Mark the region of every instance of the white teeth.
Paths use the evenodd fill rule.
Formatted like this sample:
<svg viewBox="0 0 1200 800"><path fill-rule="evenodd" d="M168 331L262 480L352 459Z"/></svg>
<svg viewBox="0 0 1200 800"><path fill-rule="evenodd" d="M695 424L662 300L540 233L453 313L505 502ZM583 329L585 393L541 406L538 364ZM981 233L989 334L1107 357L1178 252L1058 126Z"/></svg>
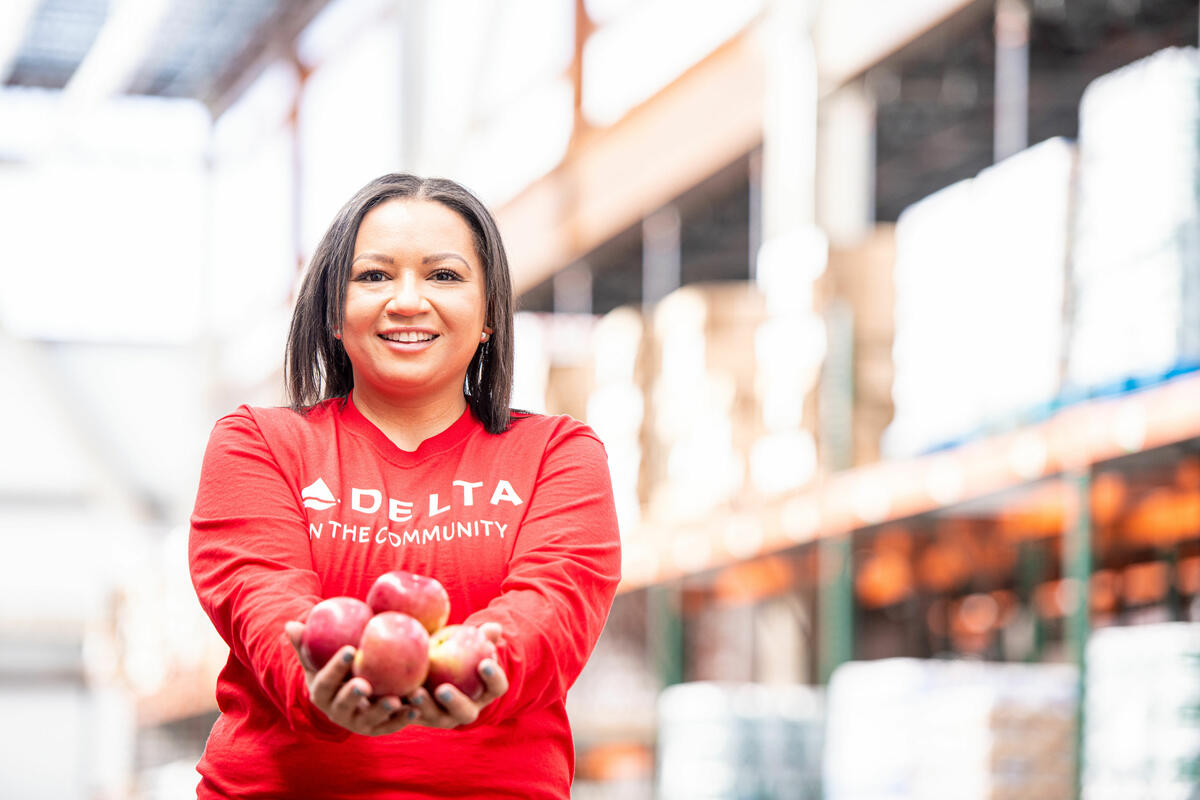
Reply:
<svg viewBox="0 0 1200 800"><path fill-rule="evenodd" d="M429 341L435 338L433 334L413 331L402 331L382 334L382 337L388 340L405 343L412 343Z"/></svg>

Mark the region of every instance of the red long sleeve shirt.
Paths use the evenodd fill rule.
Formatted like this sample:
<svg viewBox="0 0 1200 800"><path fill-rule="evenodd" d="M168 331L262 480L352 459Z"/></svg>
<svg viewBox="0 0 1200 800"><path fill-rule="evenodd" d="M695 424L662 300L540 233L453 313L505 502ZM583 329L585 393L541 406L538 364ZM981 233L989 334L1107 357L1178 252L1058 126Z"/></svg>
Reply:
<svg viewBox="0 0 1200 800"><path fill-rule="evenodd" d="M287 409L243 408L217 422L206 452L190 535L190 565L199 600L232 652L216 684L219 715L199 766L198 798L319 797L356 798L567 798L573 771L573 744L563 702L602 630L619 578L619 539L605 452L590 428L567 417L516 415L508 432L493 436L468 412L413 452L402 451L356 409L351 401L326 401L304 417ZM332 723L308 699L303 672L283 632L285 621L301 619L319 599L342 595L364 598L375 577L396 568L439 578L450 594L452 623L499 622L506 638L499 657L511 687L470 725L446 731L414 726L384 737L359 736Z"/></svg>

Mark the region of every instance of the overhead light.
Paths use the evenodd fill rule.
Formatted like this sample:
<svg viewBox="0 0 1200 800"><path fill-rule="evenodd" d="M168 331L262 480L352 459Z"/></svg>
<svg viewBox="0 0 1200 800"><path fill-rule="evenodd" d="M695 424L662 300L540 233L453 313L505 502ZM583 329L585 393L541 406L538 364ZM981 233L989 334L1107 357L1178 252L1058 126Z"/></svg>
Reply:
<svg viewBox="0 0 1200 800"><path fill-rule="evenodd" d="M112 0L108 16L93 45L65 87L63 99L72 105L87 106L125 91L149 49L153 38L170 5L170 0Z"/></svg>
<svg viewBox="0 0 1200 800"><path fill-rule="evenodd" d="M16 60L27 29L41 0L9 0L0 6L0 85L7 79Z"/></svg>

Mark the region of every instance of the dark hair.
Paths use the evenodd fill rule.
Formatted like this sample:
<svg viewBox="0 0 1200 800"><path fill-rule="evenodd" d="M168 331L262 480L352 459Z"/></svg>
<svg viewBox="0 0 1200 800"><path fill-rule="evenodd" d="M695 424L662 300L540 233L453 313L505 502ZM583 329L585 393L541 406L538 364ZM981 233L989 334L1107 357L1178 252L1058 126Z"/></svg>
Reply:
<svg viewBox="0 0 1200 800"><path fill-rule="evenodd" d="M388 200L411 198L438 202L459 214L472 230L476 251L484 269L487 324L493 331L489 339L479 346L467 369L464 391L469 407L490 433L500 433L509 427L513 369L513 297L507 257L496 222L481 200L455 181L397 173L385 175L368 183L341 208L314 253L299 290L286 344L285 378L290 408L302 414L321 401L346 396L353 387L352 366L340 340L333 333L342 327L347 285L359 225L369 211Z"/></svg>

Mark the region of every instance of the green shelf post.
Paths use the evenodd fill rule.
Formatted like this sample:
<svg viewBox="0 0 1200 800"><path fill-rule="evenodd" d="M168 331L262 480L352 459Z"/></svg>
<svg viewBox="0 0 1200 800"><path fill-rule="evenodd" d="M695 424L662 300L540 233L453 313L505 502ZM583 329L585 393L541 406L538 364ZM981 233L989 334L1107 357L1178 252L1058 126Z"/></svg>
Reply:
<svg viewBox="0 0 1200 800"><path fill-rule="evenodd" d="M681 607L681 589L675 584L650 586L647 590L647 630L650 649L656 673L663 688L682 682L684 677L683 630Z"/></svg>
<svg viewBox="0 0 1200 800"><path fill-rule="evenodd" d="M1028 663L1037 663L1042 660L1045 648L1046 626L1036 607L1035 597L1037 586L1046 579L1046 556L1043 543L1039 541L1024 541L1018 547L1017 584L1018 598L1028 611L1031 629L1031 639L1029 643L1029 649L1021 654L1022 660Z"/></svg>
<svg viewBox="0 0 1200 800"><path fill-rule="evenodd" d="M1075 736L1075 798L1082 797L1086 687L1086 651L1090 628L1090 587L1093 564L1093 536L1090 506L1091 477L1089 468L1083 467L1066 475L1068 483L1075 491L1075 512L1064 532L1064 574L1072 581L1074 602L1067 620L1067 641L1070 658L1078 669L1079 689Z"/></svg>
<svg viewBox="0 0 1200 800"><path fill-rule="evenodd" d="M854 371L855 366L854 315L851 305L845 299L834 299L826 309L827 351L819 388L819 417L818 432L823 468L835 472L853 467L853 445ZM826 685L835 668L853 658L854 604L852 577L853 560L852 553L853 531L821 538L818 543L818 666L821 683Z"/></svg>
<svg viewBox="0 0 1200 800"><path fill-rule="evenodd" d="M1179 544L1175 544L1160 551L1160 560L1166 564L1167 570L1167 592L1165 600L1168 617L1171 621L1181 621L1186 619L1183 604L1183 600L1179 587Z"/></svg>
<svg viewBox="0 0 1200 800"><path fill-rule="evenodd" d="M821 684L827 684L833 672L837 667L853 658L853 638L854 634L853 617L854 606L852 580L852 535L846 534L822 538L818 544L819 596L818 656Z"/></svg>

